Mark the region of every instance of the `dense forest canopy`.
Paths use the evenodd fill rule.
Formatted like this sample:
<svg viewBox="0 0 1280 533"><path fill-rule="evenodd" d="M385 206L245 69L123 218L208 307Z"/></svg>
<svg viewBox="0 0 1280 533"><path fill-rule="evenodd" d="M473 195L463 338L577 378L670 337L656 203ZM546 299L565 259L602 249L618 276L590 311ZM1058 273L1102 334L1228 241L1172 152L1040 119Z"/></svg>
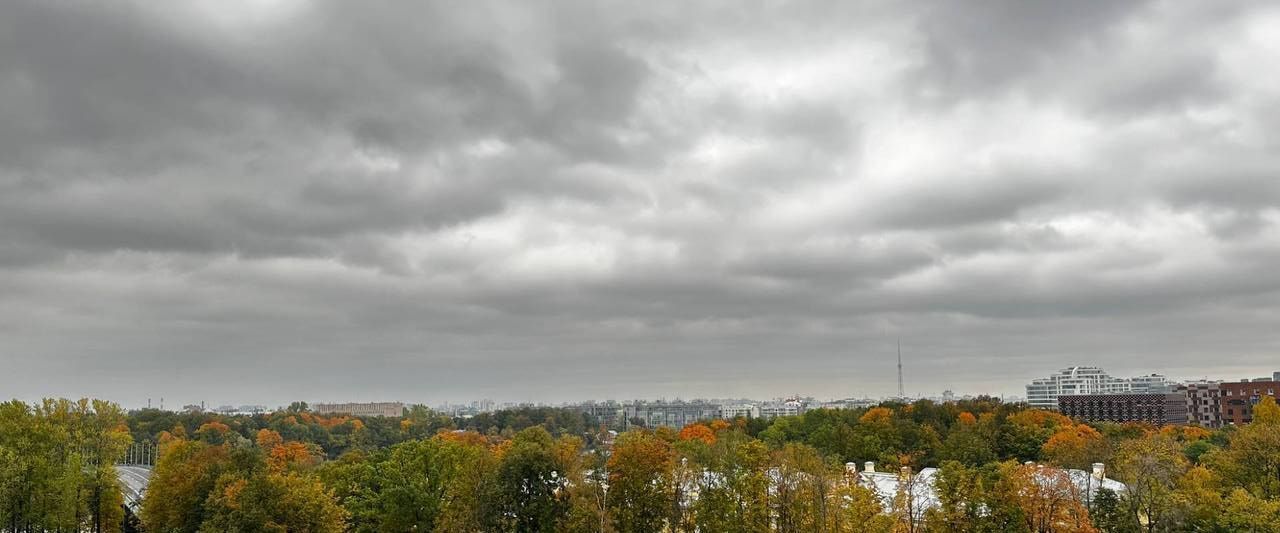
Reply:
<svg viewBox="0 0 1280 533"><path fill-rule="evenodd" d="M0 527L7 531L119 531L126 522L113 466L133 443L154 443L160 451L139 517L147 531L379 531L578 531L589 532L714 531L736 532L977 531L1280 531L1280 410L1270 398L1257 406L1254 424L1211 431L1200 427L1079 422L1055 413L982 398L956 402L888 403L865 409L816 409L791 418L711 420L681 428L638 428L618 433L610 423L567 408L525 408L454 419L414 405L399 418L362 418L311 413L301 402L271 414L233 416L143 410L127 413L109 402L48 400L34 406L15 401L0 405ZM1098 463L1126 490L1078 491L1069 470L1089 471ZM868 462L895 482L896 493L886 495L857 480Z"/></svg>

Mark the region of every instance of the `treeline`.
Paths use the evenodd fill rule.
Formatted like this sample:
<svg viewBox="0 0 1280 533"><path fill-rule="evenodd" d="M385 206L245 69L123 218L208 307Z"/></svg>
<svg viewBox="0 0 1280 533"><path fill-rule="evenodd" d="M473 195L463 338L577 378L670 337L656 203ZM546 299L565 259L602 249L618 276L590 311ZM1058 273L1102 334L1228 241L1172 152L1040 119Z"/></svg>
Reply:
<svg viewBox="0 0 1280 533"><path fill-rule="evenodd" d="M40 468L6 471L2 482L5 506L38 517L8 526L11 531L72 531L86 529L89 508L87 492L65 499L72 487L104 487L109 466L89 467L83 456L50 454L13 435L28 434L13 422L63 428L71 442L65 449L84 449L95 438L110 437L118 449L133 437L158 440L161 452L140 514L147 531L438 531L442 532L549 531L584 532L995 532L1280 531L1280 409L1268 398L1256 407L1254 424L1212 431L1192 426L1151 427L1139 424L1083 424L1054 413L984 399L944 404L923 401L852 410L818 410L779 420L709 421L680 429L636 429L618 435L570 410L528 409L457 421L414 407L400 420L314 415L300 405L270 415L230 417L136 413L125 421L114 406L51 402L34 408L15 402L6 405L0 453ZM1127 485L1117 492L1079 485L1094 463L1105 463L1106 475ZM869 477L861 471L863 462L876 462L878 474ZM24 473L39 471L42 485L31 484ZM116 518L105 518L106 530L115 530Z"/></svg>
<svg viewBox="0 0 1280 533"><path fill-rule="evenodd" d="M15 401L0 404L0 530L14 532L120 531L124 518L122 500L113 466L132 441L125 423L125 414L117 405L102 401L46 400L36 405Z"/></svg>
<svg viewBox="0 0 1280 533"><path fill-rule="evenodd" d="M315 444L329 460L351 451L369 451L388 447L401 442L430 437L443 430L467 429L493 436L511 437L518 431L536 426L543 427L555 436L567 434L582 436L593 442L589 432L599 427L600 422L593 417L572 410L547 407L528 407L482 414L469 418L451 417L437 413L422 405L408 406L402 418L364 417L313 414L305 402L296 402L285 409L256 415L223 415L211 412L174 412L155 409L144 409L128 413L128 429L135 442L154 441L163 433L184 437L194 434L210 424L224 424L231 433L224 438L252 441L260 430L269 429L278 433L288 440Z"/></svg>

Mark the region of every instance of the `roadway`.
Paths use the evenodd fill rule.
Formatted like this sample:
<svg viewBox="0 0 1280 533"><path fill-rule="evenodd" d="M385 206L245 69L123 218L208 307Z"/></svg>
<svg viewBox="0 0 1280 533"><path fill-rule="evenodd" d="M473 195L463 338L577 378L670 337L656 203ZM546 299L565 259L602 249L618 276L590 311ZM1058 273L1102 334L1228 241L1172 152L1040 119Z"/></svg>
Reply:
<svg viewBox="0 0 1280 533"><path fill-rule="evenodd" d="M115 467L124 495L125 505L132 511L136 512L140 506L152 472L151 466L116 465Z"/></svg>

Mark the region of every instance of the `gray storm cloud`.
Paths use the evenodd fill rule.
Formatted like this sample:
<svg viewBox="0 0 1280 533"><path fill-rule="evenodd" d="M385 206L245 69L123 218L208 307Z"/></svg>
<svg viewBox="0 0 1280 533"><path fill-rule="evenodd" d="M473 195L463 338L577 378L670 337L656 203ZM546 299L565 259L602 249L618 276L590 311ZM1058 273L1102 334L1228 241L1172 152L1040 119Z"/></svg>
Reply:
<svg viewBox="0 0 1280 533"><path fill-rule="evenodd" d="M162 396L178 401L283 403L293 399L552 400L673 396L879 395L893 392L893 339L904 339L910 392L1014 393L1027 379L1069 364L1102 364L1115 373L1163 372L1179 377L1244 377L1280 368L1280 88L1264 73L1280 59L1280 10L1265 3L1126 2L706 3L700 5L578 2L370 5L345 2L263 1L164 3L19 2L0 5L0 359L0 394L18 397L98 395L133 405Z"/></svg>

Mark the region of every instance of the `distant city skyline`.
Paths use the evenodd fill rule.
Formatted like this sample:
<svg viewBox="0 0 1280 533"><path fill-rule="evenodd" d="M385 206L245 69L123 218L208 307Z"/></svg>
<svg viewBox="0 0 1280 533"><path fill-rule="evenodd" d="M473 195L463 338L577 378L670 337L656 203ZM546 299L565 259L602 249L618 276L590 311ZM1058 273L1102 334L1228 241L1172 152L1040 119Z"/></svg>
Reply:
<svg viewBox="0 0 1280 533"><path fill-rule="evenodd" d="M240 401L201 399L183 401L175 403L170 399L165 399L165 409L177 411L188 405L204 404L205 409L213 410L218 407L265 406L269 409L284 407L295 401L304 401L310 404L338 402L402 402L407 405L419 404L434 408L446 405L462 407L486 401L495 407L527 404L552 406L600 402L732 400L767 401L793 397L812 398L820 402L854 399L882 400L896 398L896 392L881 394L855 394L826 396L798 390L780 394L717 395L711 394L648 395L595 397L581 397L563 396L558 399L508 398L488 396L478 396L424 400L402 397L355 397L337 392L322 398L293 398L265 404ZM1193 382L1202 380L1232 382L1268 378L1280 380L1280 371L1257 371L1252 374L1238 375L1177 376L1153 370L1132 374L1111 371L1106 367L1101 367L1114 377L1139 378L1155 374L1167 378L1169 383ZM1003 393L946 389L934 391L914 392L908 387L907 398L942 398L948 391L957 398L987 396L1019 401L1030 400L1026 389L1027 383L1044 377L1040 375L1014 385L1015 392ZM143 399L138 405L112 398L105 399L120 402L125 408L160 407L160 397ZM1042 372L1046 375L1058 372L1062 367ZM1095 367L1099 365L1067 365L1066 367Z"/></svg>

